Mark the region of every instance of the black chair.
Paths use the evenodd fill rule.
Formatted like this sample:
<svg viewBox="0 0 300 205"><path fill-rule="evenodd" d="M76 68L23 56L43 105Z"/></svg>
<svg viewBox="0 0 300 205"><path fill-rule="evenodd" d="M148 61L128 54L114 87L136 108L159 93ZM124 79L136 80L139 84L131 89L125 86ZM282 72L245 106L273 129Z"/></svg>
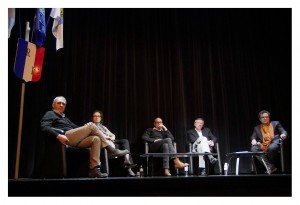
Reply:
<svg viewBox="0 0 300 205"><path fill-rule="evenodd" d="M204 156L205 162L206 172L209 174L222 174L222 164L221 160L220 153L219 143L215 143L214 149L212 151L216 153L217 153L218 162L217 167L215 164L214 166L210 164L207 156ZM198 165L199 162L198 157L190 157L190 174L192 175L195 173L199 175L198 170L199 172L198 166L194 167L194 165ZM192 143L188 142L189 149L190 154L192 151ZM214 170L214 172L210 172L211 168L215 169Z"/></svg>
<svg viewBox="0 0 300 205"><path fill-rule="evenodd" d="M151 175L164 175L162 167L162 158L160 157L155 160L152 157L152 163L149 163L149 157L146 157L146 162L144 163L144 167L146 167L146 170L145 170L147 174L151 173ZM172 163L170 163L170 172L173 173L175 172L177 176L179 174L179 170L174 168L174 164ZM149 146L148 142L144 142L144 144L145 154L149 153ZM173 142L173 147L174 145L175 152L177 152L177 146L176 142ZM149 167L145 165L149 165L151 167Z"/></svg>
<svg viewBox="0 0 300 205"><path fill-rule="evenodd" d="M276 167L280 167L280 171L283 175L285 173L285 169L284 156L283 140L281 140L279 154L280 158L277 163L276 161L275 163ZM251 163L252 161L251 171L255 174L257 174L265 171L266 168L260 163L258 161L255 157L256 156L252 156Z"/></svg>
<svg viewBox="0 0 300 205"><path fill-rule="evenodd" d="M42 170L40 175L44 178L54 178L77 177L87 177L89 169L89 160L90 148L79 148L61 144L60 141L55 138L44 133L42 135L44 139L44 156L42 164ZM109 174L109 169L108 158L106 149L102 149L100 157L101 157L101 171ZM55 129L62 134L64 134L63 130Z"/></svg>

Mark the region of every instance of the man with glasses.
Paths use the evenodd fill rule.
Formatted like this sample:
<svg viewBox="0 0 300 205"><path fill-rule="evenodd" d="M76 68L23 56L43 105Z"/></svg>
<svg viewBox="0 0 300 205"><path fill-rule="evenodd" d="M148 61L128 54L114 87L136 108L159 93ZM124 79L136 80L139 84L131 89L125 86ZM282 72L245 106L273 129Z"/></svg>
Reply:
<svg viewBox="0 0 300 205"><path fill-rule="evenodd" d="M280 148L280 143L287 138L287 133L280 123L279 121L270 121L270 112L266 111L267 110L263 110L259 112L258 116L261 123L260 125L254 127L254 129L253 133L251 137L251 151L254 152L258 152L263 151L267 153L266 155L262 155L263 160L265 161L266 165L268 168L270 173L274 173L277 169L274 163L278 158L278 156ZM258 156L256 156L259 161L263 164L263 163L262 159Z"/></svg>
<svg viewBox="0 0 300 205"><path fill-rule="evenodd" d="M149 128L146 130L142 136L143 140L149 143L149 152L154 153L176 153L175 149L173 145L174 138L170 131L163 125L163 123L162 119L158 117L159 118L155 118L154 122L154 126L153 128ZM163 163L164 175L167 176L171 176L170 170L169 167L169 157L163 157ZM179 169L188 166L188 164L186 163L181 162L177 157L171 157L172 161L173 159L175 169Z"/></svg>

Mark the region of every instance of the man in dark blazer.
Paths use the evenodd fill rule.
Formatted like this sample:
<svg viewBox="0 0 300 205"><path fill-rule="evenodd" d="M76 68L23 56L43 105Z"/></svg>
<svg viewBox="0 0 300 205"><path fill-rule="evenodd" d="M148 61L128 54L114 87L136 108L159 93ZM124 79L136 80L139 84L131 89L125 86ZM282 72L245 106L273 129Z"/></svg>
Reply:
<svg viewBox="0 0 300 205"><path fill-rule="evenodd" d="M266 111L267 110L263 110L261 111L260 111L258 116L261 123L260 125L254 127L253 133L251 137L251 150L252 152L256 152L263 151L267 153L267 155L262 155L262 157L266 164L269 170L269 173L274 173L277 169L274 164L274 163L278 157L279 152L280 148L280 143L287 138L287 132L282 126L279 121L270 121L270 112ZM259 161L263 164L263 163L262 159L258 156L256 156Z"/></svg>
<svg viewBox="0 0 300 205"><path fill-rule="evenodd" d="M204 120L201 118L197 118L194 123L194 129L191 129L187 131L187 139L189 143L192 143L193 147L192 153L193 152L197 152L201 153L206 152L212 152L215 144L217 142L217 138L213 135L209 128L204 127ZM202 155L199 158L199 166L201 173L201 175L205 175L206 173L205 167L205 163ZM208 155L209 160L211 164L215 164L217 160L217 159L212 156L213 155Z"/></svg>

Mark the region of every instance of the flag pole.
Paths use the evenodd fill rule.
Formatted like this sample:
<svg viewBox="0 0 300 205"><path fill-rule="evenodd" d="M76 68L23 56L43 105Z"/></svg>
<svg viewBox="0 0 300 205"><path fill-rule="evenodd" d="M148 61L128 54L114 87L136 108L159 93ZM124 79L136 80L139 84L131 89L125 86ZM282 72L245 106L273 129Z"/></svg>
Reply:
<svg viewBox="0 0 300 205"><path fill-rule="evenodd" d="M15 175L14 179L18 179L19 171L20 152L21 146L22 128L23 120L24 101L25 87L25 83L24 81L22 82L21 93L20 108L19 121L18 134L17 149L16 158L15 171ZM28 20L26 23L25 40L28 41L29 41L29 36L30 28Z"/></svg>

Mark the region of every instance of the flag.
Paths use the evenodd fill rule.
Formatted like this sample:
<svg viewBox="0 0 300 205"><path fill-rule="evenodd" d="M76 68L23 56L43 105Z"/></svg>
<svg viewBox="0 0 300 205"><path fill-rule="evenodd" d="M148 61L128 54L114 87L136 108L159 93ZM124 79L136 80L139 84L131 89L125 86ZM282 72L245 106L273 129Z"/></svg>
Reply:
<svg viewBox="0 0 300 205"><path fill-rule="evenodd" d="M63 48L63 8L52 8L50 16L53 18L54 18L52 30L53 34L57 40L56 41L56 50Z"/></svg>
<svg viewBox="0 0 300 205"><path fill-rule="evenodd" d="M8 38L10 38L11 31L15 23L15 8L8 8Z"/></svg>
<svg viewBox="0 0 300 205"><path fill-rule="evenodd" d="M45 14L45 9L43 8L38 8L35 15L34 20L34 27L33 29L35 37L35 44L39 47L40 47L44 44L46 36L46 31Z"/></svg>
<svg viewBox="0 0 300 205"><path fill-rule="evenodd" d="M26 82L31 81L35 82L39 81L40 78L42 73L42 68L44 57L45 48L41 47L37 47L35 44L31 43L19 38L18 43L17 51L15 61L15 65L14 69L15 73L18 77L22 79Z"/></svg>

